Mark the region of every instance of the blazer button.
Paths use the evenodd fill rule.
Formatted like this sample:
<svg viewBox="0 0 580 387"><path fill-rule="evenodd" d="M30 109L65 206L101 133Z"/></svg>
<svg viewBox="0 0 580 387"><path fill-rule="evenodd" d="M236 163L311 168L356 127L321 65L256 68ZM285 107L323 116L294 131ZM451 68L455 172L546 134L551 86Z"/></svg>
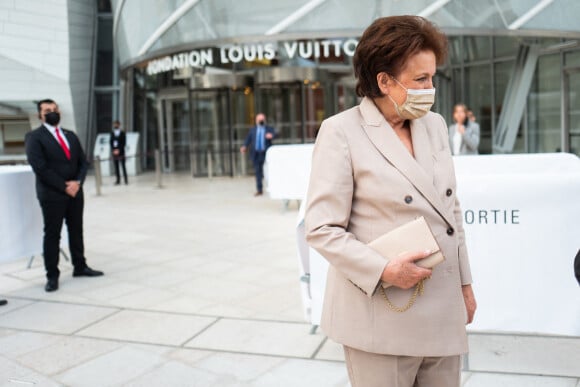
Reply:
<svg viewBox="0 0 580 387"><path fill-rule="evenodd" d="M450 236L452 236L454 233L454 229L451 227L450 226L447 230L447 234Z"/></svg>
<svg viewBox="0 0 580 387"><path fill-rule="evenodd" d="M408 195L404 198L405 203L409 204L411 203L413 199L412 196Z"/></svg>
<svg viewBox="0 0 580 387"><path fill-rule="evenodd" d="M452 189L447 189L446 192L446 196L449 197L451 196L453 192Z"/></svg>

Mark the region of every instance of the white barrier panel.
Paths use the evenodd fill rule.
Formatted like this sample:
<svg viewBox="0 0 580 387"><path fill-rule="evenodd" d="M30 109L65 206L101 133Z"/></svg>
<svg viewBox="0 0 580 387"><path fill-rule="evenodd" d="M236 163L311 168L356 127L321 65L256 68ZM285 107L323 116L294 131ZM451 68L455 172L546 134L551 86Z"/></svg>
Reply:
<svg viewBox="0 0 580 387"><path fill-rule="evenodd" d="M40 257L42 253L43 227L42 213L36 196L35 177L30 166L0 166L0 262L8 261L27 257L36 256ZM61 238L61 245L68 245L68 235L64 226Z"/></svg>
<svg viewBox="0 0 580 387"><path fill-rule="evenodd" d="M102 176L107 177L114 175L113 157L110 145L110 133L102 133L97 135L94 148L94 156L100 158L101 172ZM125 164L128 177L129 176L137 176L141 171L140 160L137 156L139 149L139 133L131 132L126 134L125 159Z"/></svg>
<svg viewBox="0 0 580 387"><path fill-rule="evenodd" d="M125 149L126 169L128 176L134 176L138 175L141 171L141 167L140 160L137 156L139 149L139 133L134 132L126 133L126 145Z"/></svg>
<svg viewBox="0 0 580 387"><path fill-rule="evenodd" d="M98 156L101 161L100 162L101 175L105 177L112 176L113 170L111 159L110 134L108 133L102 133L97 135L94 148L94 157Z"/></svg>
<svg viewBox="0 0 580 387"><path fill-rule="evenodd" d="M580 335L580 289L573 273L573 260L580 246L578 219L580 218L580 158L567 154L533 154L523 155L463 156L454 158L458 185L458 193L464 215L464 222L478 308L475 321L468 328L473 331L536 333L575 336ZM312 324L319 325L328 263L313 250L309 249L308 258L310 274L309 305Z"/></svg>
<svg viewBox="0 0 580 387"><path fill-rule="evenodd" d="M313 144L301 144L297 145L276 145L269 148L266 155L265 172L267 188L270 198L274 199L291 200L302 200L306 195L310 171L310 167Z"/></svg>

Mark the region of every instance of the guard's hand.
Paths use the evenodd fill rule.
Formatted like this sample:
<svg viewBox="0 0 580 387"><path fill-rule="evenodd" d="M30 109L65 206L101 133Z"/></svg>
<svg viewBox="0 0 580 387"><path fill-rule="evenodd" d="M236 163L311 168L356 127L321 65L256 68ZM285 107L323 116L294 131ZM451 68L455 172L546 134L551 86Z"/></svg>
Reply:
<svg viewBox="0 0 580 387"><path fill-rule="evenodd" d="M240 146L240 151L242 154L246 153L247 149L246 146L242 146L241 148Z"/></svg>
<svg viewBox="0 0 580 387"><path fill-rule="evenodd" d="M462 291L464 300L467 312L467 320L466 324L469 324L473 322L475 312L477 308L477 305L471 285L462 285Z"/></svg>
<svg viewBox="0 0 580 387"><path fill-rule="evenodd" d="M80 189L80 184L76 181L67 181L66 184L66 188L65 190L66 194L74 198L78 193Z"/></svg>
<svg viewBox="0 0 580 387"><path fill-rule="evenodd" d="M420 267L415 264L415 261L428 257L433 252L429 251L418 251L420 252L405 253L398 257L391 259L382 273L381 280L400 288L404 289L408 289L413 287L420 281L431 276L432 270Z"/></svg>
<svg viewBox="0 0 580 387"><path fill-rule="evenodd" d="M271 133L266 133L265 136L265 138L269 140L273 139L273 134Z"/></svg>

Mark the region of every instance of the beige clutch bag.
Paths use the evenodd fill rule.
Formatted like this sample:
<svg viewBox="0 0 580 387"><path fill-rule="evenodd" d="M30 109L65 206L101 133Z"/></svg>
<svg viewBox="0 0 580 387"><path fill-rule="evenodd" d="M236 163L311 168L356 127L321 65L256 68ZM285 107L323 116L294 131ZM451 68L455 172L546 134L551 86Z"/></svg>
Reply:
<svg viewBox="0 0 580 387"><path fill-rule="evenodd" d="M422 216L397 228L381 236L367 245L384 257L396 257L408 252L421 251L429 250L433 252L431 255L416 262L417 265L426 268L431 268L444 261L445 259L425 219ZM393 285L384 282L382 283L383 289Z"/></svg>

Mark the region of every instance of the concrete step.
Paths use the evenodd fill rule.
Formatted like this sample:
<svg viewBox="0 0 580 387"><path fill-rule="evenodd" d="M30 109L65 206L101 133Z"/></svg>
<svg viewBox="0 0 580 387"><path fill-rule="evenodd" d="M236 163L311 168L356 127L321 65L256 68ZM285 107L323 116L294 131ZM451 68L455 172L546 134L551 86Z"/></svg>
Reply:
<svg viewBox="0 0 580 387"><path fill-rule="evenodd" d="M507 334L478 332L476 333L470 332L469 337L470 351L465 364L465 371L472 372L483 372L513 374L543 375L575 378L580 378L580 337L573 337Z"/></svg>

